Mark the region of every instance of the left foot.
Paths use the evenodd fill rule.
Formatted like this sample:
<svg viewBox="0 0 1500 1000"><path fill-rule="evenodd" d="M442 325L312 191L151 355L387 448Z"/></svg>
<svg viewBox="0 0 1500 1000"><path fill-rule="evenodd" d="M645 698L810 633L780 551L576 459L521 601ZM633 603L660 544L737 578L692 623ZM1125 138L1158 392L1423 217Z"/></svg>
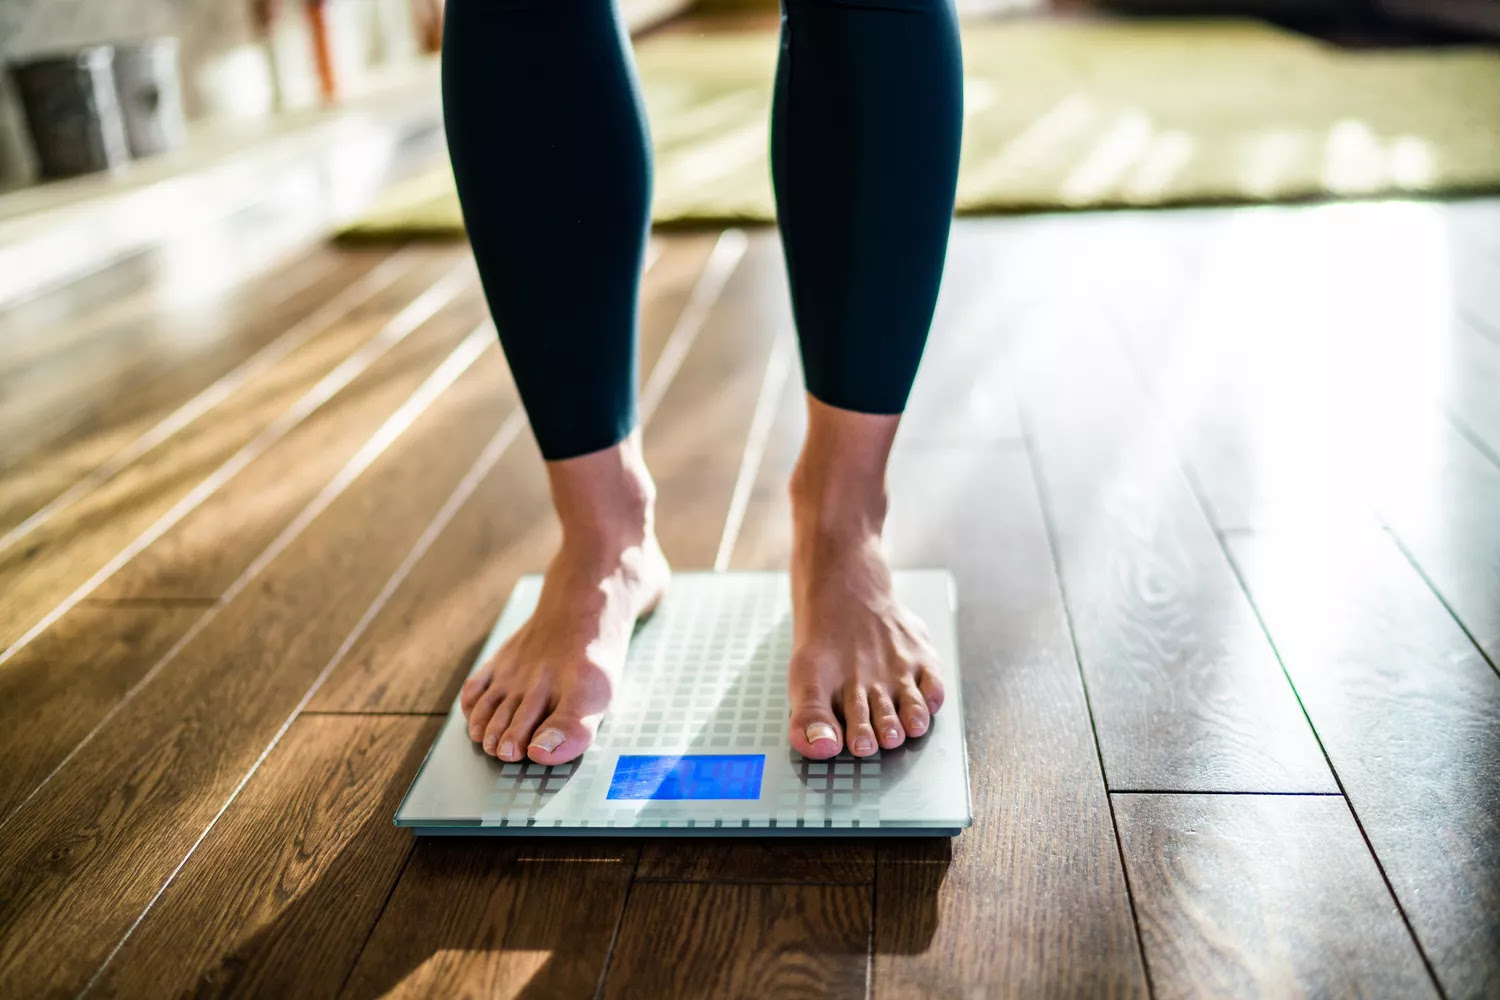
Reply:
<svg viewBox="0 0 1500 1000"><path fill-rule="evenodd" d="M898 603L880 539L886 510L885 465L897 418L840 411L809 398L809 436L791 486L794 534L791 570L795 636L788 678L791 713L789 737L792 747L810 759L830 759L846 747L854 756L868 756L926 733L944 698L935 653L922 622Z"/></svg>

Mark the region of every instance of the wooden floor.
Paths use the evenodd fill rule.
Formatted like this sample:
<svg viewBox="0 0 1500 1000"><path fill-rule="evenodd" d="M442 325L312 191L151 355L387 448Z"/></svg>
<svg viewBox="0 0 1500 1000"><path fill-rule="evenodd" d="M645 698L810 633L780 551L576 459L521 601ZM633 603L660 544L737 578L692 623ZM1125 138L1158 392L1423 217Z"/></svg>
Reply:
<svg viewBox="0 0 1500 1000"><path fill-rule="evenodd" d="M161 251L0 314L0 992L15 997L484 995L505 997L1500 996L1500 201L1039 217L958 224L931 346L893 463L890 548L898 566L947 566L957 575L975 825L956 840L935 842L417 842L390 819L472 657L519 574L540 569L556 538L539 463L462 249L314 250L271 273L203 284L203 262ZM790 542L783 489L803 429L794 336L773 232L660 237L643 292L643 411L667 554L680 568L783 566Z"/></svg>

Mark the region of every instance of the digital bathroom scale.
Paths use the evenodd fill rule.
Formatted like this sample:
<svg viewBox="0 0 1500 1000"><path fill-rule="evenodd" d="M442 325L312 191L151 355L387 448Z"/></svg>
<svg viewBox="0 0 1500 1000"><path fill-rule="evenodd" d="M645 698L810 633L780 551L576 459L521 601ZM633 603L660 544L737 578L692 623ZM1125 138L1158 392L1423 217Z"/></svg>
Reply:
<svg viewBox="0 0 1500 1000"><path fill-rule="evenodd" d="M793 646L788 575L770 572L677 573L661 606L637 628L613 704L589 750L570 763L549 767L525 761L510 764L485 754L470 738L457 699L394 819L420 835L558 835L785 836L954 835L971 823L961 688L954 626L955 588L948 572L905 571L894 573L899 599L928 625L942 668L947 700L926 735L863 759L845 753L826 761L809 760L789 748L785 668ZM522 578L475 663L476 670L529 615L538 599L541 576Z"/></svg>

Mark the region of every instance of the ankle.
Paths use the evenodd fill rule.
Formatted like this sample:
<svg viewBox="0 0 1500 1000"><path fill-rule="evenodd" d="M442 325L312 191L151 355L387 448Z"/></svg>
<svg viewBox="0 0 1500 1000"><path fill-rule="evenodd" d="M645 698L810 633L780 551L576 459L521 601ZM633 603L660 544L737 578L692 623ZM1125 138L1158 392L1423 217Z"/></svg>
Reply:
<svg viewBox="0 0 1500 1000"><path fill-rule="evenodd" d="M654 511L656 489L642 457L637 433L611 448L570 459L548 463L547 467L554 507L562 527L564 547L615 554L642 544L654 535Z"/></svg>
<svg viewBox="0 0 1500 1000"><path fill-rule="evenodd" d="M888 509L888 496L883 472L845 470L811 461L805 453L795 468L789 484L789 493L795 533L799 544L828 545L846 545L852 542L862 542L880 536Z"/></svg>
<svg viewBox="0 0 1500 1000"><path fill-rule="evenodd" d="M800 539L846 543L858 539L878 538L887 512L886 468L900 416L866 414L832 407L807 394L808 424L806 439L789 484L795 530Z"/></svg>

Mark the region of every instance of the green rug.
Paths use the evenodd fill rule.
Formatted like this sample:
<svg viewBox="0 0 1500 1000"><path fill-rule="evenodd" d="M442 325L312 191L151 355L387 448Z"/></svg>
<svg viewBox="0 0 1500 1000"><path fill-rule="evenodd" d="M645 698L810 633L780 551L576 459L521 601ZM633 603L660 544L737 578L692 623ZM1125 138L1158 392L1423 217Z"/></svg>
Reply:
<svg viewBox="0 0 1500 1000"><path fill-rule="evenodd" d="M1489 49L1358 51L1338 49L1252 21L1227 19L1124 22L1030 21L968 24L964 30L967 114L958 202L961 213L1280 201L1315 198L1458 193L1500 190L1500 52ZM652 35L637 46L656 151L655 221L660 225L772 221L774 214L767 164L767 119L777 46L773 32ZM462 234L462 225L446 165L394 188L344 235L356 238Z"/></svg>

